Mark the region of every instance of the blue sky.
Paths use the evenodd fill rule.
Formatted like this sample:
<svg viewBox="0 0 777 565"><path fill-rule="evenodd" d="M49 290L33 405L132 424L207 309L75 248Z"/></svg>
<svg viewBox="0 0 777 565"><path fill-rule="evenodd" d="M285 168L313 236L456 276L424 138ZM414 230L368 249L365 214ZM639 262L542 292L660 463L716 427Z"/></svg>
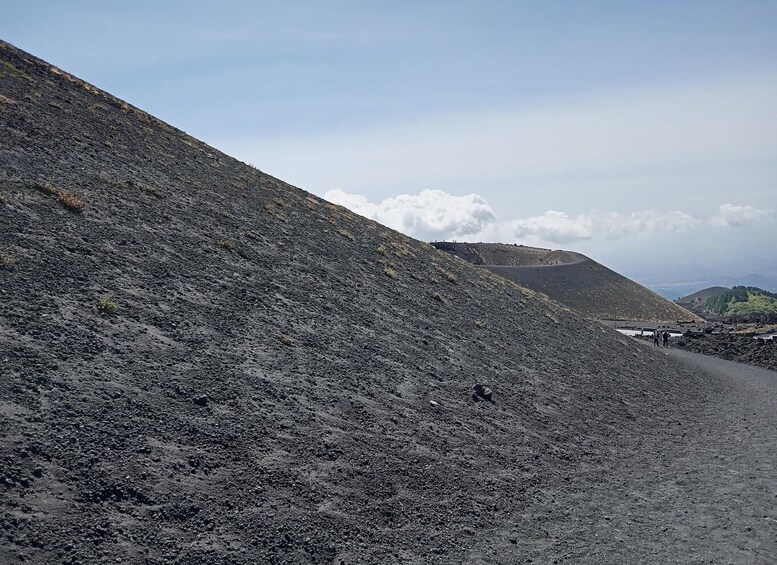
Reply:
<svg viewBox="0 0 777 565"><path fill-rule="evenodd" d="M675 278L698 272L741 274L754 271L777 277L777 222L777 2L497 2L185 2L2 2L0 37L91 82L231 154L300 187L339 202L421 239L498 240L579 250L631 276Z"/></svg>

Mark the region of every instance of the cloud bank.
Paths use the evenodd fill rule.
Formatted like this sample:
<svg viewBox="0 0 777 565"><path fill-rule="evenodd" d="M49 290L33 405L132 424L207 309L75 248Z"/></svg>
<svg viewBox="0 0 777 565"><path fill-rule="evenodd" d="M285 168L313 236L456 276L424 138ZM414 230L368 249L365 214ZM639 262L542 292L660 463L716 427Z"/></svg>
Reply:
<svg viewBox="0 0 777 565"><path fill-rule="evenodd" d="M766 220L771 218L774 210L760 209L750 205L740 206L727 203L720 206L718 214L710 219L710 224L717 227L737 227L761 223Z"/></svg>
<svg viewBox="0 0 777 565"><path fill-rule="evenodd" d="M377 204L369 202L365 196L352 194L339 190L333 190L326 193L325 198L331 202L342 205L355 212L413 237L426 240L463 238L484 232L489 224L496 222L496 216L491 208L483 198L475 194L460 196L452 195L439 190L424 190L416 195L403 194L392 198L388 198Z"/></svg>
<svg viewBox="0 0 777 565"><path fill-rule="evenodd" d="M496 241L534 245L562 244L595 239L616 240L659 232L685 233L699 227L705 223L700 219L679 210L661 211L650 209L626 213L594 211L573 216L561 211L550 210L541 215L500 220L485 199L476 194L457 196L438 190L423 190L418 195L404 194L385 199L378 203L370 202L366 196L333 190L326 193L326 199L410 236L424 240ZM772 211L759 209L749 205L742 206L722 204L717 214L708 220L710 224L719 227L735 227L763 221L771 217Z"/></svg>

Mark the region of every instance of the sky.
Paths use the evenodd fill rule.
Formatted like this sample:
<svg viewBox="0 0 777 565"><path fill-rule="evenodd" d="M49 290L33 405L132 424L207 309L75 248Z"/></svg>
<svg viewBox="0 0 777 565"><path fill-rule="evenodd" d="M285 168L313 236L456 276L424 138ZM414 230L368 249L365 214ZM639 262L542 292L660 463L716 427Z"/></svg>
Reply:
<svg viewBox="0 0 777 565"><path fill-rule="evenodd" d="M0 0L0 37L92 83L261 170L422 240L497 241L579 251L649 286L755 273L777 277L777 1L652 1L311 1L135 2Z"/></svg>

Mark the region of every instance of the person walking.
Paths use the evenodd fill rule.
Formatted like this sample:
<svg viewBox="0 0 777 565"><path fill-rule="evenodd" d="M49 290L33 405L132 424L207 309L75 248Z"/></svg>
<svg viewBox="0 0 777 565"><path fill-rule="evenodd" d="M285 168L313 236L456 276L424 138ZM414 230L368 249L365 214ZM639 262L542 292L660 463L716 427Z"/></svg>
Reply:
<svg viewBox="0 0 777 565"><path fill-rule="evenodd" d="M663 345L664 347L668 347L669 339L669 332L665 330L662 336Z"/></svg>
<svg viewBox="0 0 777 565"><path fill-rule="evenodd" d="M653 338L654 346L659 347L659 331L660 330L656 329L653 334Z"/></svg>

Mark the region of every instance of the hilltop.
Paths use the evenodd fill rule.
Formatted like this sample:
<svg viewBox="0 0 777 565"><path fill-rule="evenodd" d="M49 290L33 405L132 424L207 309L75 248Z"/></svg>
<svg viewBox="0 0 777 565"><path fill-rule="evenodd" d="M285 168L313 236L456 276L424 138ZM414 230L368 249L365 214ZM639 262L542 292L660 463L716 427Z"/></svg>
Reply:
<svg viewBox="0 0 777 565"><path fill-rule="evenodd" d="M681 298L677 299L676 303L706 318L746 318L756 316L772 316L777 314L777 294L769 292L760 288L748 286L735 286L731 288L721 287L711 287Z"/></svg>
<svg viewBox="0 0 777 565"><path fill-rule="evenodd" d="M0 411L0 514L2 563L515 563L521 561L686 562L690 547L700 559L754 560L774 554L773 531L749 515L770 515L772 486L752 465L760 439L755 426L722 447L736 447L722 488L715 482L719 460L688 448L688 436L708 450L727 421L741 422L725 383L638 344L533 292L329 203L245 165L146 113L6 43L0 43ZM718 498L701 511L696 502L714 489ZM475 383L493 390L491 401L473 394Z"/></svg>
<svg viewBox="0 0 777 565"><path fill-rule="evenodd" d="M701 318L644 287L579 253L507 244L433 242L434 246L473 264L481 266L520 285L541 293L587 317L601 319L630 320L665 323L674 323L678 321L701 321Z"/></svg>

